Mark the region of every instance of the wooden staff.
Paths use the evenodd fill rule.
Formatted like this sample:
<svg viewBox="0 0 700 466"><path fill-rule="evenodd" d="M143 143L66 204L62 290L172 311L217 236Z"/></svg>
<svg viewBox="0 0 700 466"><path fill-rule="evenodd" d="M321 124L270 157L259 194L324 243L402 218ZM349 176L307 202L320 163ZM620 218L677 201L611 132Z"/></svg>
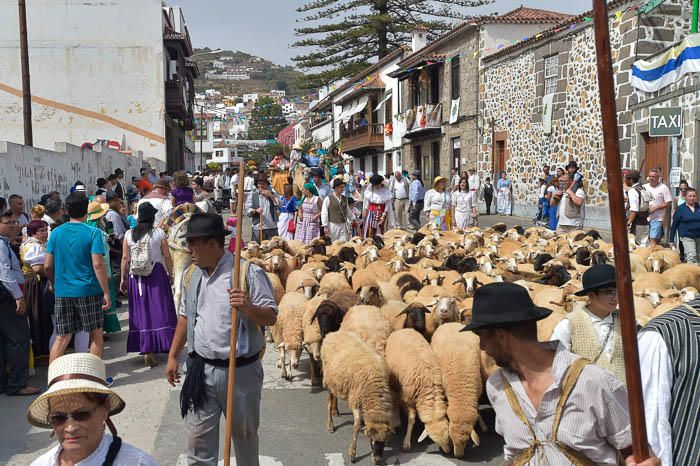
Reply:
<svg viewBox="0 0 700 466"><path fill-rule="evenodd" d="M232 437L233 413L235 378L235 369L237 338L237 309L232 306L231 313L231 320L232 324L231 328L229 360L227 394L225 441L224 462L225 466L230 466L231 460L231 445ZM242 243L242 227L244 192L244 185L240 177L238 187L238 194L236 214L237 222L236 228L235 247L234 272L233 284L234 288L240 288L240 267ZM239 173L243 175L245 168L243 158L239 158Z"/></svg>
<svg viewBox="0 0 700 466"><path fill-rule="evenodd" d="M614 84L608 22L608 13L606 0L593 0L594 24L601 112L604 141L604 152L607 174L612 237L615 257L616 279L619 301L621 328L632 437L634 459L638 462L648 459L650 455L647 438L639 363L636 326L623 193Z"/></svg>

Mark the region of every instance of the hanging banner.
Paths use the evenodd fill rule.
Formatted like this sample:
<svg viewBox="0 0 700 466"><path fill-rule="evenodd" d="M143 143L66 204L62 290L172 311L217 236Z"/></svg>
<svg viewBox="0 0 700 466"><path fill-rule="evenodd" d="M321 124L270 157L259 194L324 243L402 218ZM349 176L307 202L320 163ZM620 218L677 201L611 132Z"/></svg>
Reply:
<svg viewBox="0 0 700 466"><path fill-rule="evenodd" d="M449 124L453 124L457 122L459 115L460 101L461 97L456 98L458 99L453 99L451 103L450 113L449 120Z"/></svg>
<svg viewBox="0 0 700 466"><path fill-rule="evenodd" d="M649 60L639 60L632 64L632 85L636 88L646 92L655 92L679 80L689 72L700 72L700 34L694 34L686 37L681 43L662 54Z"/></svg>
<svg viewBox="0 0 700 466"><path fill-rule="evenodd" d="M543 133L548 135L551 134L551 127L553 94L548 94L543 97L542 121L543 127Z"/></svg>

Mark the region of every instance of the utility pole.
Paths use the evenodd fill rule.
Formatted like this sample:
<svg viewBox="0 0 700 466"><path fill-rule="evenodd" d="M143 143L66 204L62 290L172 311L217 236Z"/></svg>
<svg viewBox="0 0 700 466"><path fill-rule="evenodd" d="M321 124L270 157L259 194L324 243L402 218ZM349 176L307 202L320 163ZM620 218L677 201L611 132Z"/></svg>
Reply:
<svg viewBox="0 0 700 466"><path fill-rule="evenodd" d="M24 145L33 146L33 135L32 126L31 103L30 78L28 50L26 11L25 0L18 0L19 20L21 67L22 78L23 108Z"/></svg>
<svg viewBox="0 0 700 466"><path fill-rule="evenodd" d="M203 111L204 107L200 104L200 120L199 118L200 124L199 138L200 140L200 171L202 174L204 170L203 165L203 147L204 121L204 116Z"/></svg>
<svg viewBox="0 0 700 466"><path fill-rule="evenodd" d="M693 0L692 18L691 27L691 32L693 33L697 33L698 31L698 16L700 8L700 0Z"/></svg>

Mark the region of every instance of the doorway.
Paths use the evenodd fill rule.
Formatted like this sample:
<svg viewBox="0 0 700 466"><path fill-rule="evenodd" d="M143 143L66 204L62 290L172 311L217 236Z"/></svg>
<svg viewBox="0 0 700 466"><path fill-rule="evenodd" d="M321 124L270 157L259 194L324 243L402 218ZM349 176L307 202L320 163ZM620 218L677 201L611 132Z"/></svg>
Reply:
<svg viewBox="0 0 700 466"><path fill-rule="evenodd" d="M505 171L506 153L506 140L499 140L501 141L496 141L496 145L494 151L494 167L493 165L494 176L495 180L500 178L500 172Z"/></svg>
<svg viewBox="0 0 700 466"><path fill-rule="evenodd" d="M642 134L644 139L645 147L645 157L640 166L640 173L643 177L651 169L656 168L660 170L664 183L668 184L670 151L669 146L669 141L668 137L652 137L647 133Z"/></svg>
<svg viewBox="0 0 700 466"><path fill-rule="evenodd" d="M393 173L393 156L391 152L385 154L385 172L387 177L391 176Z"/></svg>
<svg viewBox="0 0 700 466"><path fill-rule="evenodd" d="M414 165L414 169L417 170L422 171L420 172L424 174L423 178L428 173L423 172L422 155L422 147L421 145L417 145L413 147Z"/></svg>
<svg viewBox="0 0 700 466"><path fill-rule="evenodd" d="M440 142L436 141L431 144L432 171L432 177L433 179L438 176L440 176Z"/></svg>

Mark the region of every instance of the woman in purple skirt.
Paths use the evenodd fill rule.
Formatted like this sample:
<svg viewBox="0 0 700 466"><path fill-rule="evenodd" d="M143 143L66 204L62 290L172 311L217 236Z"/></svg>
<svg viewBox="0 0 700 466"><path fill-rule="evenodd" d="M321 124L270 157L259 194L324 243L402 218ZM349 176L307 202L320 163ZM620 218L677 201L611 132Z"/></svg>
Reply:
<svg viewBox="0 0 700 466"><path fill-rule="evenodd" d="M177 318L171 285L171 277L173 264L165 232L160 228L153 227L157 210L149 203L142 203L138 209L138 225L126 233L123 248L121 290L128 293L129 307L129 333L127 343L127 352L139 352L145 355L145 364L152 367L158 363L154 353L165 353L169 352L177 323Z"/></svg>

